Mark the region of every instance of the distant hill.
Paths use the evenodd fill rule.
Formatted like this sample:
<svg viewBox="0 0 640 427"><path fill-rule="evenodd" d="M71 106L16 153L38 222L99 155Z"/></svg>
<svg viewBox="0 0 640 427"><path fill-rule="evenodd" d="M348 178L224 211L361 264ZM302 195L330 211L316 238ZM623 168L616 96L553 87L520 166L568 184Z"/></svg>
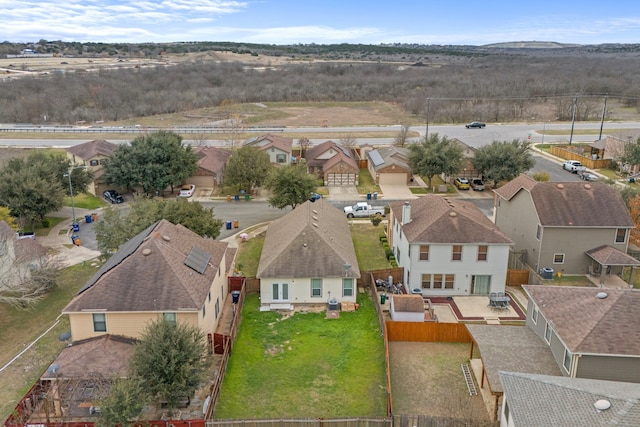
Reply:
<svg viewBox="0 0 640 427"><path fill-rule="evenodd" d="M490 48L520 49L545 49L568 48L573 48L583 46L579 44L567 44L555 42L541 41L515 41L513 42L507 42L484 45L481 47Z"/></svg>

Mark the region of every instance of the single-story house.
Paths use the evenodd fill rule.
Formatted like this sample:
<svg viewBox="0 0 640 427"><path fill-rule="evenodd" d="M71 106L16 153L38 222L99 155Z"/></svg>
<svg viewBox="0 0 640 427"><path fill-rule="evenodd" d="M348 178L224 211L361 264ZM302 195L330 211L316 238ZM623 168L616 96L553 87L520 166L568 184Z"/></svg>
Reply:
<svg viewBox="0 0 640 427"><path fill-rule="evenodd" d="M389 146L372 150L366 151L368 169L376 184L389 185L409 185L413 183L413 174L408 159L410 151L408 148L393 146Z"/></svg>
<svg viewBox="0 0 640 427"><path fill-rule="evenodd" d="M256 276L260 281L261 309L266 311L272 309L293 309L295 305L339 304L344 302L355 303L357 295L357 283L360 273L348 222L344 214L324 199L319 199L315 202L307 201L268 226Z"/></svg>

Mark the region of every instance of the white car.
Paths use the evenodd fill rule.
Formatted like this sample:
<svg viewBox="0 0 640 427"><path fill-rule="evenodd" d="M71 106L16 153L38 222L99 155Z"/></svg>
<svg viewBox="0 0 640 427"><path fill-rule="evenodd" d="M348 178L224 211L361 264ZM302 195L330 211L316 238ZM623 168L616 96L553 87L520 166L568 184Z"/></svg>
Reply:
<svg viewBox="0 0 640 427"><path fill-rule="evenodd" d="M567 160L562 164L563 169L567 170L573 173L576 173L581 172L586 170L586 169L579 161L575 160Z"/></svg>
<svg viewBox="0 0 640 427"><path fill-rule="evenodd" d="M184 185L181 189L177 197L183 197L187 198L193 196L193 195L195 191L195 185L191 184L187 184L189 185Z"/></svg>

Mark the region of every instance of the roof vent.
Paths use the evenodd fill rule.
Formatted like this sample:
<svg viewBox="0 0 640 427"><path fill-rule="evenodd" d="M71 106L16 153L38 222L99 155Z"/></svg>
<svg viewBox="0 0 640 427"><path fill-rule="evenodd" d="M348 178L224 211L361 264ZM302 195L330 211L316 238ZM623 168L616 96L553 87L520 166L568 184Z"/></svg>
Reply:
<svg viewBox="0 0 640 427"><path fill-rule="evenodd" d="M594 403L594 406L598 412L606 410L610 408L612 406L611 405L610 401L604 399L600 399Z"/></svg>
<svg viewBox="0 0 640 427"><path fill-rule="evenodd" d="M558 183L557 186L558 189L564 189L564 184L560 183Z"/></svg>
<svg viewBox="0 0 640 427"><path fill-rule="evenodd" d="M169 242L171 239L168 235L164 235L163 234L162 239L165 241Z"/></svg>
<svg viewBox="0 0 640 427"><path fill-rule="evenodd" d="M452 210L449 214L450 217L456 217L457 215L457 213L453 211Z"/></svg>
<svg viewBox="0 0 640 427"><path fill-rule="evenodd" d="M150 255L152 251L150 250L152 249L146 248L144 249L143 249L142 253L145 257L146 256Z"/></svg>
<svg viewBox="0 0 640 427"><path fill-rule="evenodd" d="M588 183L585 183L584 186L585 189L589 190L593 187Z"/></svg>
<svg viewBox="0 0 640 427"><path fill-rule="evenodd" d="M609 295L605 292L599 292L596 294L596 298L600 299L604 299Z"/></svg>

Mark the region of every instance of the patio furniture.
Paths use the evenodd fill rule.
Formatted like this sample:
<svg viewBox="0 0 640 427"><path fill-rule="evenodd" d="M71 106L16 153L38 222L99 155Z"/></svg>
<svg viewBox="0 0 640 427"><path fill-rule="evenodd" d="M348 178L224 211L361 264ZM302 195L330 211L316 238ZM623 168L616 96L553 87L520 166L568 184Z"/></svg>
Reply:
<svg viewBox="0 0 640 427"><path fill-rule="evenodd" d="M510 297L501 292L499 293L491 293L489 297L489 305L490 307L501 308L507 308L509 307Z"/></svg>

